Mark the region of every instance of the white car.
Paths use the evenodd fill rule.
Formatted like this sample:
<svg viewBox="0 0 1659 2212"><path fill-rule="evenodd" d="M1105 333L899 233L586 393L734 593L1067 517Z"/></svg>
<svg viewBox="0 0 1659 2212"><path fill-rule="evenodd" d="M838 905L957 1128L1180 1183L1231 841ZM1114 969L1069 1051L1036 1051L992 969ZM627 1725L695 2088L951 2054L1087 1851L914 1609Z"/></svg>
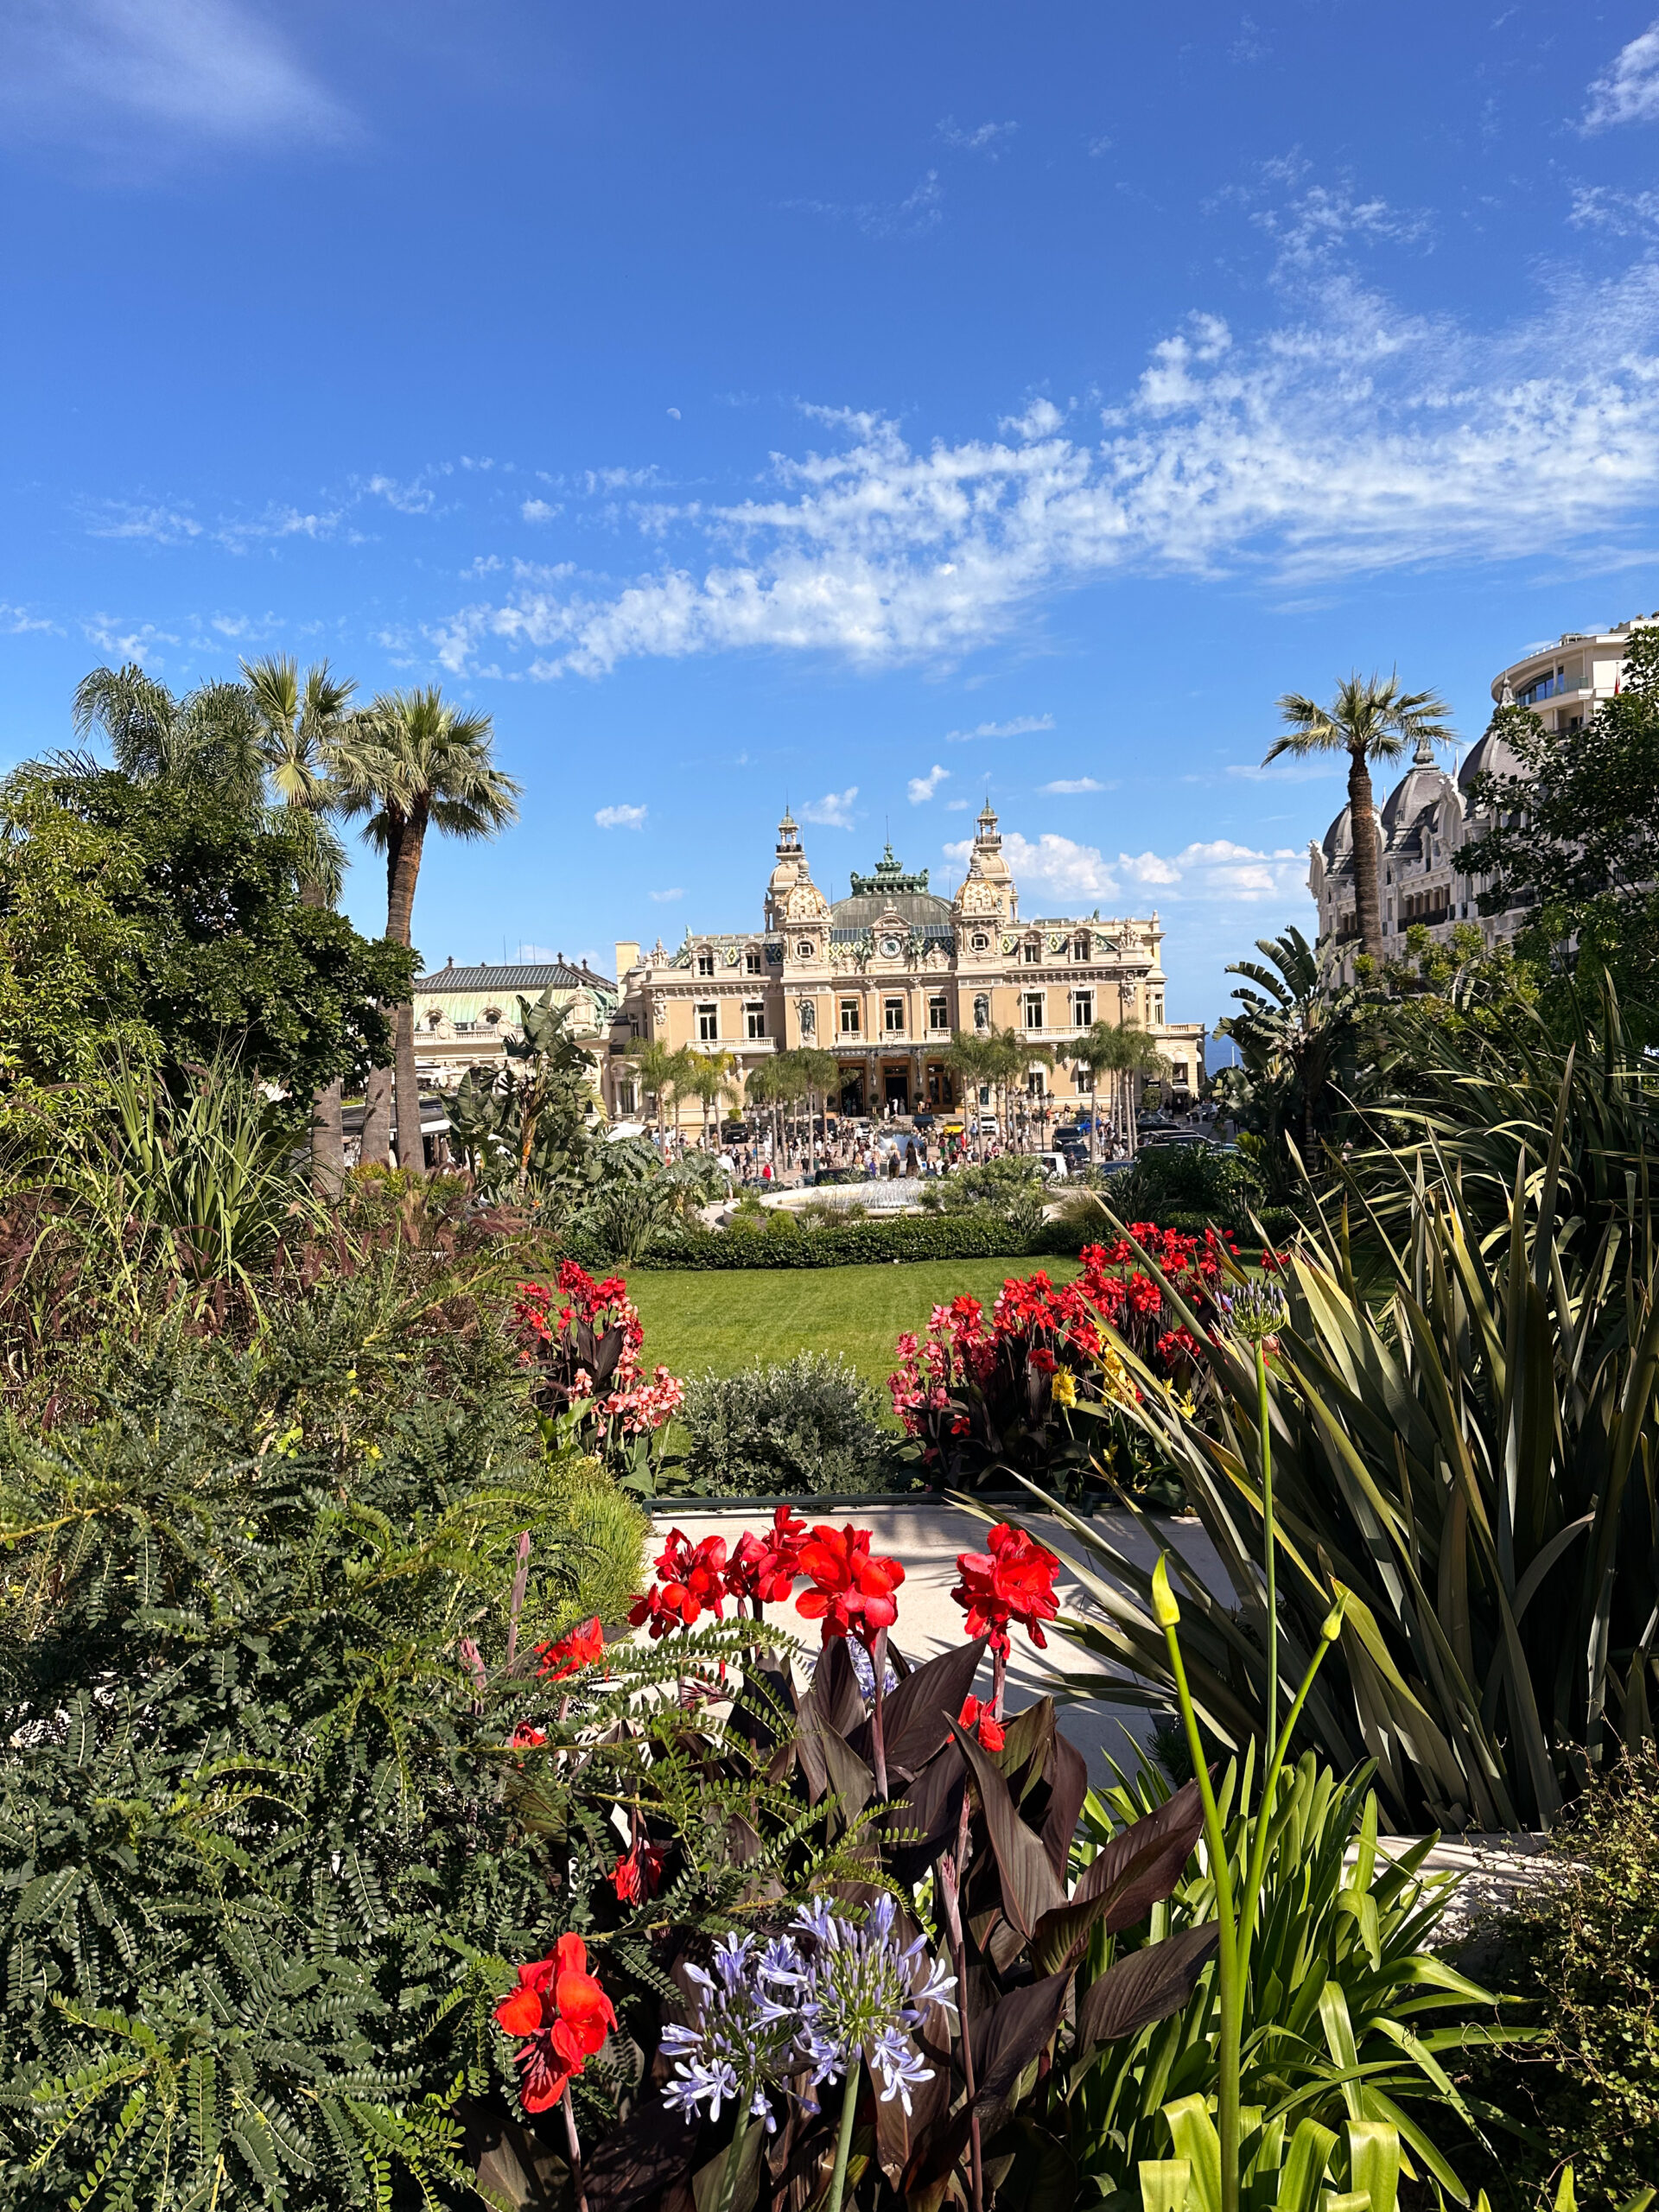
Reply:
<svg viewBox="0 0 1659 2212"><path fill-rule="evenodd" d="M1046 1151L1036 1154L1038 1165L1046 1177L1051 1180L1068 1179L1071 1172L1065 1154L1057 1151Z"/></svg>

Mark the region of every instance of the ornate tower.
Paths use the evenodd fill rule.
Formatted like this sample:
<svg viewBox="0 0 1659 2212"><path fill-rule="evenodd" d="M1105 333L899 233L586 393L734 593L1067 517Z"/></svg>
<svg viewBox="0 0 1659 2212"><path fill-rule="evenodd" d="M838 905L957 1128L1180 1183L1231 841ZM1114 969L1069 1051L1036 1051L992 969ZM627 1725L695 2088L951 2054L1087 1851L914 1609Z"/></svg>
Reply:
<svg viewBox="0 0 1659 2212"><path fill-rule="evenodd" d="M997 817L988 798L979 816L966 879L956 895L955 908L963 918L1011 919L1017 918L1017 892L1002 848Z"/></svg>
<svg viewBox="0 0 1659 2212"><path fill-rule="evenodd" d="M781 931L799 921L822 919L829 912L823 897L810 880L809 862L801 845L798 827L786 809L779 825L774 866L770 877L766 897L764 925L767 931Z"/></svg>

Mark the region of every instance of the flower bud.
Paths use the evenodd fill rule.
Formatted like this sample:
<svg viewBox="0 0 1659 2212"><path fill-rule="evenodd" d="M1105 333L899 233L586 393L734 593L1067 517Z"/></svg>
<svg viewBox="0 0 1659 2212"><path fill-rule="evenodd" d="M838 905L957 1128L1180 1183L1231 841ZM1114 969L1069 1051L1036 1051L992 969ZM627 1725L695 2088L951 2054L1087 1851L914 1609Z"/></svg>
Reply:
<svg viewBox="0 0 1659 2212"><path fill-rule="evenodd" d="M1338 1597L1321 1626L1321 1637L1326 1644L1334 1643L1339 1636L1347 1601L1348 1592L1339 1588Z"/></svg>
<svg viewBox="0 0 1659 2212"><path fill-rule="evenodd" d="M1160 1554L1154 1571L1152 1580L1152 1596L1154 1616L1160 1625L1166 1628L1175 1625L1180 1618L1180 1610L1170 1587L1167 1569L1167 1555Z"/></svg>

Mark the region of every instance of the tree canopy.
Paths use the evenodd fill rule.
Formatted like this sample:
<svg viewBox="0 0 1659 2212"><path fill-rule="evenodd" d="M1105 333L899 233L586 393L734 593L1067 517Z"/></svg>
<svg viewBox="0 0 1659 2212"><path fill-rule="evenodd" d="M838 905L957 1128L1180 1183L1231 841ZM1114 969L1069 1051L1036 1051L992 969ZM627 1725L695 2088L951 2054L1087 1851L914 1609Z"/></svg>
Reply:
<svg viewBox="0 0 1659 2212"><path fill-rule="evenodd" d="M13 1112L60 1085L88 1084L119 1056L163 1066L233 1052L245 1069L290 1092L303 1112L317 1086L361 1072L387 1049L388 1029L378 1004L407 996L412 964L404 949L362 938L344 918L306 901L301 894L309 847L281 820L251 816L239 799L194 778L146 781L74 758L25 764L0 783L0 1092Z"/></svg>

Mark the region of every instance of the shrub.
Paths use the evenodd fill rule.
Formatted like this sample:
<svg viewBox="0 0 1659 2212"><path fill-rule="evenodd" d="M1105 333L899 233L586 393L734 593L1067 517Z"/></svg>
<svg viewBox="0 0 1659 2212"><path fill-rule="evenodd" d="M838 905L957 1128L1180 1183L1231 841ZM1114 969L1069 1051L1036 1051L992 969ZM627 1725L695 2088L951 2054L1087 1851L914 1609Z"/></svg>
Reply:
<svg viewBox="0 0 1659 2212"><path fill-rule="evenodd" d="M703 1375L689 1378L681 1418L690 1438L684 1473L695 1491L707 1495L789 1495L814 1492L852 1492L884 1488L893 1480L893 1435L880 1425L881 1397L842 1356L805 1351L790 1361L753 1367L733 1376Z"/></svg>
<svg viewBox="0 0 1659 2212"><path fill-rule="evenodd" d="M1477 2086L1516 2124L1516 2140L1505 2148L1502 2171L1483 2178L1501 2201L1529 2205L1570 2160L1580 2203L1592 2193L1618 2204L1659 2172L1659 1763L1649 1746L1588 1789L1552 1839L1546 1878L1519 1891L1495 1929L1477 1937L1492 1980L1525 2002L1519 2017L1541 2031L1541 2040L1500 2069L1488 2060L1477 2070ZM1486 1959L1488 1936L1496 1936L1496 1955Z"/></svg>
<svg viewBox="0 0 1659 2212"><path fill-rule="evenodd" d="M946 1216L904 1216L818 1227L791 1223L791 1228L762 1234L749 1232L664 1231L652 1237L641 1265L647 1268L715 1270L754 1268L800 1268L959 1259L1032 1256L1053 1249L1046 1226L1027 1236L1015 1231L1004 1214L982 1212ZM585 1266L601 1268L607 1262L575 1229L562 1240L562 1251Z"/></svg>
<svg viewBox="0 0 1659 2212"><path fill-rule="evenodd" d="M1046 1182L1036 1160L1028 1155L1007 1154L979 1163L965 1164L946 1177L929 1179L920 1186L920 1202L929 1211L952 1214L989 1209L1028 1217L1033 1206L1039 1213L1046 1193Z"/></svg>
<svg viewBox="0 0 1659 2212"><path fill-rule="evenodd" d="M1260 1175L1241 1154L1227 1154L1208 1144L1153 1146L1142 1150L1128 1170L1111 1179L1109 1202L1121 1218L1151 1221L1162 1227L1176 1226L1176 1215L1242 1233L1249 1229L1250 1214L1259 1207L1265 1195Z"/></svg>

